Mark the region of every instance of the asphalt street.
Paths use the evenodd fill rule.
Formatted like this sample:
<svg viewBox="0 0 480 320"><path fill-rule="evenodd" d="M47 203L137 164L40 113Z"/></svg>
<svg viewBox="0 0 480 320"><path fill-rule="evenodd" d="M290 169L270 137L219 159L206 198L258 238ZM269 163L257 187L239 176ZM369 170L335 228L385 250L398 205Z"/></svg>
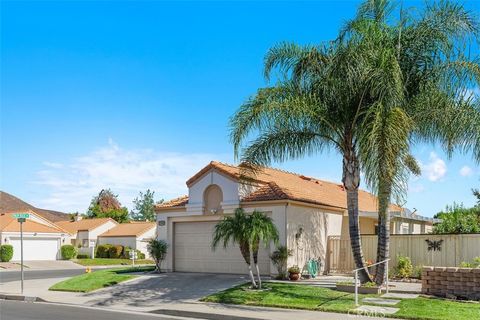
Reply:
<svg viewBox="0 0 480 320"><path fill-rule="evenodd" d="M52 278L65 278L74 276L79 275L85 272L84 269L67 269L63 270L24 270L24 279L27 280L43 279ZM15 281L20 281L21 276L19 270L17 271L0 271L0 283L5 283Z"/></svg>
<svg viewBox="0 0 480 320"><path fill-rule="evenodd" d="M0 320L80 320L90 319L101 320L164 320L179 319L173 317L153 315L144 315L136 313L128 313L112 311L105 311L105 310L54 304L44 303L34 303L14 301L0 300Z"/></svg>

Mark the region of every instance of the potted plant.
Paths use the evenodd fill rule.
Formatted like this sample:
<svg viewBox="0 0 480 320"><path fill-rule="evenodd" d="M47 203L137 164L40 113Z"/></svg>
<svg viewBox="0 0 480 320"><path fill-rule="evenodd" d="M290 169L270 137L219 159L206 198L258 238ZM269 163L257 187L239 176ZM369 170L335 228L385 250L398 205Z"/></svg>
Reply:
<svg viewBox="0 0 480 320"><path fill-rule="evenodd" d="M288 269L289 276L289 279L292 281L297 281L300 277L300 268L296 265L291 267Z"/></svg>
<svg viewBox="0 0 480 320"><path fill-rule="evenodd" d="M380 294L381 292L381 288L374 282L366 282L368 283L361 284L358 288L358 293L363 294ZM336 289L340 291L352 293L356 292L355 291L355 287L353 282L337 282L336 285Z"/></svg>

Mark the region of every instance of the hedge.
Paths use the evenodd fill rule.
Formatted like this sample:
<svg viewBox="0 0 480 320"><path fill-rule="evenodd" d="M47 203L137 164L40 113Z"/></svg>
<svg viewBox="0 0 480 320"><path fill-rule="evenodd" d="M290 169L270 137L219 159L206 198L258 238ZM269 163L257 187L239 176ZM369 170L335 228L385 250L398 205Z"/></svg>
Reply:
<svg viewBox="0 0 480 320"><path fill-rule="evenodd" d="M123 246L121 245L112 245L109 249L108 253L108 257L116 259L117 258L121 258L123 250Z"/></svg>
<svg viewBox="0 0 480 320"><path fill-rule="evenodd" d="M109 258L109 250L111 246L112 245L106 244L102 245L98 245L97 248L96 252L95 257L100 258Z"/></svg>
<svg viewBox="0 0 480 320"><path fill-rule="evenodd" d="M77 255L77 249L72 245L63 245L62 247L61 245L61 250L62 258L65 260L69 260L75 258Z"/></svg>
<svg viewBox="0 0 480 320"><path fill-rule="evenodd" d="M13 246L11 245L6 244L0 246L0 258L1 262L8 262L12 259L13 255Z"/></svg>
<svg viewBox="0 0 480 320"><path fill-rule="evenodd" d="M86 254L78 254L77 257L77 259L86 259L90 258L90 255Z"/></svg>

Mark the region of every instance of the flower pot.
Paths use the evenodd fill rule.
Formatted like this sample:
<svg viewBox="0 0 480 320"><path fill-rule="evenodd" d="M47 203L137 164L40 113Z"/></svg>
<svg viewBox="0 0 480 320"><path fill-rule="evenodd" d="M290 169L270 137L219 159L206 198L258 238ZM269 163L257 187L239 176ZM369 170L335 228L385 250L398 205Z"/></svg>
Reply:
<svg viewBox="0 0 480 320"><path fill-rule="evenodd" d="M291 281L295 281L299 280L300 276L300 274L298 273L289 273L289 278Z"/></svg>

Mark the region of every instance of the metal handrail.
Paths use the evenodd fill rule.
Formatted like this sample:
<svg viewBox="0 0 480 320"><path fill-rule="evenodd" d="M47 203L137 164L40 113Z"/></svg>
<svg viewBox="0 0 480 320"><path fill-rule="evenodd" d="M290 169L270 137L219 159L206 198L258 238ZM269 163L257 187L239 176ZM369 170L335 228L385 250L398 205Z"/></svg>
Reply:
<svg viewBox="0 0 480 320"><path fill-rule="evenodd" d="M352 270L355 274L355 305L358 306L358 271L364 269L384 263L386 264L386 277L385 281L386 285L386 293L389 293L389 289L388 287L389 281L388 283L389 273L389 266L388 262L391 260L390 258L370 265L366 267L359 268Z"/></svg>

